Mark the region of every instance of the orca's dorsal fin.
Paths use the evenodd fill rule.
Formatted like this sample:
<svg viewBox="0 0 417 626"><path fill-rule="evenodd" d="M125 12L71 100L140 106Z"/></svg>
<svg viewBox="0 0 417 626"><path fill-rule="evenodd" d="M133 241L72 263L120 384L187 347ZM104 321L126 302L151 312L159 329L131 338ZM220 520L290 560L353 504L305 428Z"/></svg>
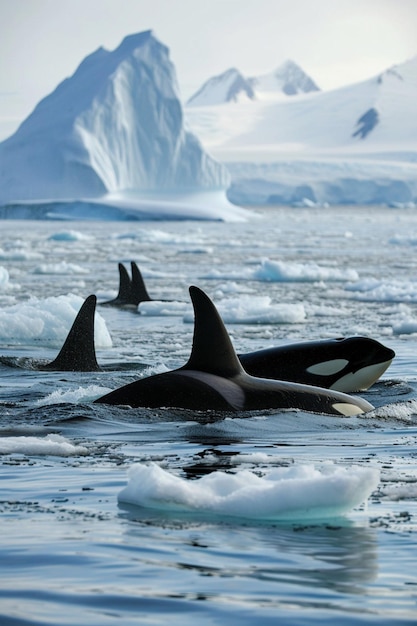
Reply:
<svg viewBox="0 0 417 626"><path fill-rule="evenodd" d="M118 263L119 275L119 290L116 299L117 300L124 303L132 303L132 294L131 281L128 273L125 267L122 263Z"/></svg>
<svg viewBox="0 0 417 626"><path fill-rule="evenodd" d="M62 347L56 359L50 363L41 368L45 369L59 371L98 371L101 369L98 364L96 359L94 339L94 323L96 304L96 295L90 295L84 302L77 315Z"/></svg>
<svg viewBox="0 0 417 626"><path fill-rule="evenodd" d="M132 284L128 273L126 269L123 264L119 262L118 264L119 274L119 287L117 296L114 299L100 303L100 305L119 306L133 304Z"/></svg>
<svg viewBox="0 0 417 626"><path fill-rule="evenodd" d="M194 309L194 331L192 351L189 360L182 369L190 369L207 372L228 378L244 371L237 356L222 319L210 298L198 287L191 286L189 290Z"/></svg>
<svg viewBox="0 0 417 626"><path fill-rule="evenodd" d="M134 304L138 305L142 302L152 300L148 293L141 273L136 263L133 261L131 262L132 278L131 287L132 295L132 299Z"/></svg>

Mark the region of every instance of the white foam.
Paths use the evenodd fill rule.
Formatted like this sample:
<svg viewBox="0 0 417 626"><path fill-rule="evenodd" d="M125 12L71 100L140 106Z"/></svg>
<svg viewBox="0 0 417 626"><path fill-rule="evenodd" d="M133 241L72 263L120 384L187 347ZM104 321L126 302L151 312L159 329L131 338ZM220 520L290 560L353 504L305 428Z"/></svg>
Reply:
<svg viewBox="0 0 417 626"><path fill-rule="evenodd" d="M39 406L46 406L65 403L79 404L85 402L90 402L105 394L113 390L109 388L104 388L98 385L89 385L86 387L79 387L71 390L63 389L58 389L50 394L41 399L40 399L35 403Z"/></svg>
<svg viewBox="0 0 417 626"><path fill-rule="evenodd" d="M324 519L344 514L363 503L376 488L379 481L379 471L373 468L356 466L342 467L327 463L318 468L311 465L303 465L272 469L260 476L249 470L241 470L234 474L217 471L195 480L187 480L162 469L158 464L134 464L128 471L128 485L118 494L119 501L145 507L186 512L205 512L211 514L270 520L293 520Z"/></svg>
<svg viewBox="0 0 417 626"><path fill-rule="evenodd" d="M366 418L374 419L375 418L379 418L391 419L408 422L411 422L417 413L417 400L410 399L404 402L391 403L387 405L376 408L372 411L366 414Z"/></svg>

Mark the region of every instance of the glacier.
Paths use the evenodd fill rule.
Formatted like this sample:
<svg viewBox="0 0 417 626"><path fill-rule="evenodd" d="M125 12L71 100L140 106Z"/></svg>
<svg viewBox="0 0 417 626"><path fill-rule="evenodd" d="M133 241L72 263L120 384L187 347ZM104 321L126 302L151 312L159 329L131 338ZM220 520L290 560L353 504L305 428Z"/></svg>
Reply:
<svg viewBox="0 0 417 626"><path fill-rule="evenodd" d="M414 112L417 95L417 56L368 80L329 91L321 91L310 77L291 60L269 73L246 79L235 67L210 80L183 106L169 50L148 31L127 36L114 51L100 48L84 59L74 73L43 99L12 136L0 143L0 218L43 219L97 219L102 220L185 219L239 221L253 217L250 206L263 205L315 206L339 204L384 204L392 206L417 206L417 119Z"/></svg>
<svg viewBox="0 0 417 626"><path fill-rule="evenodd" d="M75 213L96 218L102 214L109 219L133 218L137 207L137 217L167 216L175 219L182 216L181 205L186 204L185 218L193 214L204 219L243 219L245 211L228 203L224 193L230 181L227 169L208 154L197 137L185 127L183 111L174 66L170 60L168 48L157 40L151 30L126 36L114 52L100 48L85 58L72 76L61 82L53 92L42 99L13 135L0 144L0 217L65 217ZM203 192L203 200L194 201L199 192Z"/></svg>
<svg viewBox="0 0 417 626"><path fill-rule="evenodd" d="M284 97L282 92L274 93L270 77L258 82L255 99L200 106L185 106L186 121L209 152L228 168L232 181L227 195L233 203L248 205L271 205L314 206L326 204L385 204L391 206L415 206L417 202L417 119L415 115L415 104L417 97L417 56L370 79L329 91L313 90Z"/></svg>

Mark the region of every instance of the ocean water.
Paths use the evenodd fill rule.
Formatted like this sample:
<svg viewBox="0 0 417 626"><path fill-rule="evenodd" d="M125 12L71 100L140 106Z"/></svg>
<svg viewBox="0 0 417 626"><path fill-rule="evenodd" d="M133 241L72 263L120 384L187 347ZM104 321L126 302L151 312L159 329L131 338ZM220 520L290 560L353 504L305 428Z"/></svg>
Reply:
<svg viewBox="0 0 417 626"><path fill-rule="evenodd" d="M0 228L0 623L6 626L153 624L308 624L417 624L417 254L417 213L410 208L259 208L257 219L231 224L216 222L130 222L1 220ZM92 404L93 400L109 390L140 377L180 366L189 358L193 329L188 287L193 284L203 288L218 306L239 353L288 342L359 334L373 337L396 351L396 357L380 381L362 395L377 408L365 416L344 418L291 411L270 411L230 416L181 411L132 409ZM137 261L152 297L171 301L150 303L134 311L97 307L103 326L97 339L97 358L106 371L90 373L44 372L32 367L37 360L54 358L68 330L68 320L85 297L94 292L101 302L117 294L117 262ZM314 472L323 472L332 483L341 471L346 480L359 480L371 471L378 474L377 482L361 503L340 514L332 509L331 491L314 483ZM290 519L265 515L264 477L280 475L282 506L296 490L288 475L297 478L297 498L316 504L316 519L301 509ZM229 502L225 480L231 476L256 483L258 503L243 514ZM135 467L150 483L133 485L145 499L132 504L122 499ZM192 482L195 494L180 506L171 489L188 490ZM209 507L220 494L217 478L223 485L225 506ZM193 505L193 499L205 499L207 506ZM323 494L330 496L326 506L320 504Z"/></svg>

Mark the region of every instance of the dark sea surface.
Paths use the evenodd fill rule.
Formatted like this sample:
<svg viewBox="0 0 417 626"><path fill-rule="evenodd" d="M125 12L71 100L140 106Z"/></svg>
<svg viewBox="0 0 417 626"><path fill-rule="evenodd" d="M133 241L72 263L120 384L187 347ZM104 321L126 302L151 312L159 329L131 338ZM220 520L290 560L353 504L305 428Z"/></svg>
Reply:
<svg viewBox="0 0 417 626"><path fill-rule="evenodd" d="M258 210L259 218L242 223L53 221L1 220L0 225L0 620L1 626L159 624L292 624L417 624L417 211L410 209L331 207L306 209L273 208ZM295 411L263 411L232 416L189 411L134 409L93 404L93 399L129 381L183 365L190 354L193 328L188 286L199 285L216 303L239 353L295 341L355 335L369 335L395 350L397 356L380 381L361 395L376 407L371 413L349 419ZM359 468L374 468L380 472L379 484L364 503L337 517L323 510L323 518L266 519L259 507L247 518L228 509L212 512L196 507L181 508L157 494L170 474L194 483L216 471L241 475L248 471L260 476L280 468L324 467L343 467L353 477ZM140 306L138 311L96 307L112 338L112 347L97 347L97 358L105 371L88 373L44 372L27 365L54 358L62 342L53 337L56 317L37 319L36 311L49 307L52 315L58 296L97 294L99 303L115 295L118 284L117 262L137 261L152 297L175 301ZM134 464L163 468L164 474L155 482L149 506L130 505L119 498Z"/></svg>

